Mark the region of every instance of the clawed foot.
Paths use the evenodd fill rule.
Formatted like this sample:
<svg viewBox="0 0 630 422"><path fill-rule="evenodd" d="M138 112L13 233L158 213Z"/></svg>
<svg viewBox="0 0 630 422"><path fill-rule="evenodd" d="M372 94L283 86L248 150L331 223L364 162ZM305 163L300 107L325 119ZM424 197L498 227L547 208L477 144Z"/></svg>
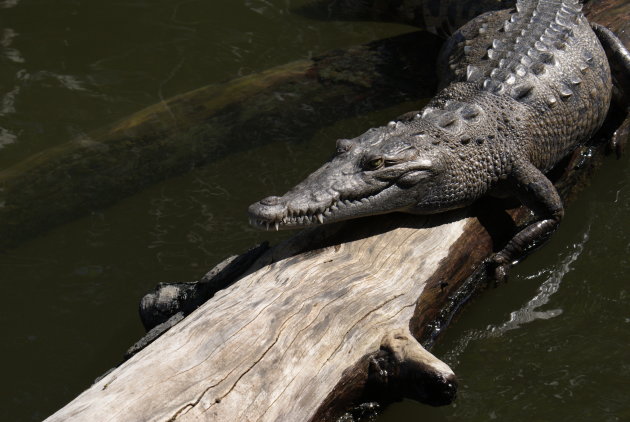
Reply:
<svg viewBox="0 0 630 422"><path fill-rule="evenodd" d="M495 286L507 282L511 263L501 252L499 252L494 254L487 259L485 263L488 274L490 278L494 279Z"/></svg>

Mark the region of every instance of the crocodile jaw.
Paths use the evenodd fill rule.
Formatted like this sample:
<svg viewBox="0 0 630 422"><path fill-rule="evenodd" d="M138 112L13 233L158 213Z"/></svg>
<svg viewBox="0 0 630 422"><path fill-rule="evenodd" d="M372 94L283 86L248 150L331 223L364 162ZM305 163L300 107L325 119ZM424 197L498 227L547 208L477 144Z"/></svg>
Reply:
<svg viewBox="0 0 630 422"><path fill-rule="evenodd" d="M390 199L400 193L401 189L394 185L390 185L382 190L361 198L345 198L331 195L328 200L320 201L318 205L311 203L304 206L298 198L292 198L291 192L282 197L269 197L251 205L248 211L251 226L263 229L291 229L307 227L313 225L330 223L364 216L380 214L397 211L402 211L404 209L392 209Z"/></svg>
<svg viewBox="0 0 630 422"><path fill-rule="evenodd" d="M442 156L435 154L435 149L416 145L419 140L426 141L415 128L406 130L404 126L395 124L369 130L355 139L337 140L337 151L334 157L281 197L273 196L263 199L249 207L250 222L253 226L265 229L291 229L367 216L414 209L440 172Z"/></svg>

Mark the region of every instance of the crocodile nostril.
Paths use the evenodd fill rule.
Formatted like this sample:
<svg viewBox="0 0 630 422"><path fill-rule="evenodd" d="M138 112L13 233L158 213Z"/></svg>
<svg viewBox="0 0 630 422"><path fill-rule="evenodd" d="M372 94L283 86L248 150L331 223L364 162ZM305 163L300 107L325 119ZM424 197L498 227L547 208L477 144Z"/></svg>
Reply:
<svg viewBox="0 0 630 422"><path fill-rule="evenodd" d="M260 200L260 204L266 206L274 206L279 204L280 202L280 197L276 196L270 196Z"/></svg>

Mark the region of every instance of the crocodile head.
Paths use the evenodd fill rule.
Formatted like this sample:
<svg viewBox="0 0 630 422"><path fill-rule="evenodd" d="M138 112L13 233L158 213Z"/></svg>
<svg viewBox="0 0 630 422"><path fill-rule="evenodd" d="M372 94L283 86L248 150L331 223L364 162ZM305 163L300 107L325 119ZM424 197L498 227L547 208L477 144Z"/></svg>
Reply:
<svg viewBox="0 0 630 422"><path fill-rule="evenodd" d="M249 207L250 223L256 227L282 229L303 227L315 224L334 222L358 217L399 211L408 212L418 212L418 205L427 194L435 188L437 179L443 166L444 154L438 154L435 148L426 147L431 142L417 142L426 136L423 132L413 133L406 129L398 130L391 125L396 125L393 121L389 126L371 129L357 138L337 140L336 154L325 164L281 197L275 196L267 197Z"/></svg>

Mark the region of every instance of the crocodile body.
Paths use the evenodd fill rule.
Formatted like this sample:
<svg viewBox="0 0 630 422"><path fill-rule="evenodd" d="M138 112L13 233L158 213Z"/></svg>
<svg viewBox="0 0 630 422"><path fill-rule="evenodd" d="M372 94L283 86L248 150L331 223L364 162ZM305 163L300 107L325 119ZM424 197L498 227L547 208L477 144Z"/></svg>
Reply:
<svg viewBox="0 0 630 422"><path fill-rule="evenodd" d="M463 25L447 42L439 65L442 78L440 90L424 109L381 127L371 129L357 138L338 140L336 156L282 197L268 197L249 207L250 219L258 227L289 228L397 211L421 214L437 213L467 206L485 195L514 196L536 214L537 220L515 235L503 250L493 256L498 278L504 277L510 264L523 250L555 229L564 213L560 196L545 173L577 147L586 142L602 125L611 101L612 85L608 59L600 41L614 44L614 36L601 28L595 33L581 11L581 4L574 0L521 0L516 3L516 9L488 12Z"/></svg>

